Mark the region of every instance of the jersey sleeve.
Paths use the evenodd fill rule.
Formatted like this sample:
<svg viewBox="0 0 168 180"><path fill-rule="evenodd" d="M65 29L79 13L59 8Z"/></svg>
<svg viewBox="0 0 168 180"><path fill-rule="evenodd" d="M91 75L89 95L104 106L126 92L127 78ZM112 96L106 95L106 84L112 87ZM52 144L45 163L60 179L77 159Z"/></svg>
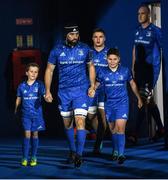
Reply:
<svg viewBox="0 0 168 180"><path fill-rule="evenodd" d="M17 97L21 97L22 96L21 85L19 85L17 89L17 94L16 95Z"/></svg>
<svg viewBox="0 0 168 180"><path fill-rule="evenodd" d="M39 94L40 96L44 96L45 94L45 87L43 82L41 81L39 81Z"/></svg>
<svg viewBox="0 0 168 180"><path fill-rule="evenodd" d="M104 83L104 79L102 70L100 68L97 72L96 76L96 80L102 84Z"/></svg>
<svg viewBox="0 0 168 180"><path fill-rule="evenodd" d="M58 52L58 48L56 47L54 48L50 51L50 53L48 59L48 63L50 63L56 65L57 63Z"/></svg>
<svg viewBox="0 0 168 180"><path fill-rule="evenodd" d="M127 81L130 82L133 78L131 70L127 68Z"/></svg>

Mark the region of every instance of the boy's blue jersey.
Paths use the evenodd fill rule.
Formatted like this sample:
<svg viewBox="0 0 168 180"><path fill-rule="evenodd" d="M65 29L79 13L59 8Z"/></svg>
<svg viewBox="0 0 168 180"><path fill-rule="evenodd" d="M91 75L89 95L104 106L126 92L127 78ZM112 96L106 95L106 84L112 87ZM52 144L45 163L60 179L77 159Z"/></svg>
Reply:
<svg viewBox="0 0 168 180"><path fill-rule="evenodd" d="M42 117L42 107L41 103L42 97L45 93L45 88L43 82L39 81L35 81L32 85L28 85L26 81L24 81L18 86L17 93L17 97L20 97L21 99L22 105L21 103L22 112L22 116L24 117L28 117L32 118Z"/></svg>
<svg viewBox="0 0 168 180"><path fill-rule="evenodd" d="M96 73L97 74L100 69L104 67L107 67L108 66L107 59L107 54L108 48L106 47L104 48L100 51L96 51L93 47L91 50L91 56L92 62L93 62L95 67Z"/></svg>
<svg viewBox="0 0 168 180"><path fill-rule="evenodd" d="M88 85L89 81L87 74L87 63L89 63L90 59L90 48L86 44L79 42L73 47L68 46L63 43L62 44L58 44L50 53L48 60L48 63L50 63L58 66L59 82L59 88L66 88L80 86L85 84Z"/></svg>
<svg viewBox="0 0 168 180"><path fill-rule="evenodd" d="M127 82L131 81L132 80L132 76L130 70L127 68L120 65L119 65L116 71L114 73L109 67L105 68L101 69L101 70L98 75L98 77L100 81L104 86L106 98L106 102L110 102L112 106L117 106L121 103L127 103L128 101L127 86Z"/></svg>
<svg viewBox="0 0 168 180"><path fill-rule="evenodd" d="M159 75L160 69L160 57L161 39L161 29L153 24L151 23L148 27L144 28L143 29L140 25L136 30L134 40L135 50L136 62L139 63L143 62L144 61L148 63L148 64L152 64L153 68L153 87L154 87L157 81Z"/></svg>

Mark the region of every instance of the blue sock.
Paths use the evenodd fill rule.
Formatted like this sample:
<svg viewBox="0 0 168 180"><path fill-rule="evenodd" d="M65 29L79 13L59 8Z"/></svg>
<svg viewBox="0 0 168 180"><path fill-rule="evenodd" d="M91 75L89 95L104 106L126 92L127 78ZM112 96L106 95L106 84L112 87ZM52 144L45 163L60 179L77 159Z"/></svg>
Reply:
<svg viewBox="0 0 168 180"><path fill-rule="evenodd" d="M120 155L124 155L125 145L125 134L117 134L118 148L119 157Z"/></svg>
<svg viewBox="0 0 168 180"><path fill-rule="evenodd" d="M39 142L39 139L37 138L32 138L32 147L31 156L35 158L37 153L38 146Z"/></svg>
<svg viewBox="0 0 168 180"><path fill-rule="evenodd" d="M74 152L76 152L76 148L74 136L74 129L72 128L68 129L65 129L66 134L69 146L70 150Z"/></svg>
<svg viewBox="0 0 168 180"><path fill-rule="evenodd" d="M113 153L116 152L118 153L118 149L117 138L117 134L115 133L113 134L112 135L112 143Z"/></svg>
<svg viewBox="0 0 168 180"><path fill-rule="evenodd" d="M77 154L81 156L82 156L83 151L86 137L86 130L84 129L80 129L82 130L77 130Z"/></svg>
<svg viewBox="0 0 168 180"><path fill-rule="evenodd" d="M23 141L22 149L23 153L23 157L24 159L28 159L29 152L30 142L30 138L24 138Z"/></svg>

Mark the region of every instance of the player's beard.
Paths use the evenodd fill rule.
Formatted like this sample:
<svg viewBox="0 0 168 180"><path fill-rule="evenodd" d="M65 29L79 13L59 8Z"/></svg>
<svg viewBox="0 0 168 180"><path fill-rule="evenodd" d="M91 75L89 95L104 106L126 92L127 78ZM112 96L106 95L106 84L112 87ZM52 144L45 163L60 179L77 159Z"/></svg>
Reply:
<svg viewBox="0 0 168 180"><path fill-rule="evenodd" d="M78 42L80 40L76 39L72 41L71 41L67 39L67 44L70 46L75 46Z"/></svg>

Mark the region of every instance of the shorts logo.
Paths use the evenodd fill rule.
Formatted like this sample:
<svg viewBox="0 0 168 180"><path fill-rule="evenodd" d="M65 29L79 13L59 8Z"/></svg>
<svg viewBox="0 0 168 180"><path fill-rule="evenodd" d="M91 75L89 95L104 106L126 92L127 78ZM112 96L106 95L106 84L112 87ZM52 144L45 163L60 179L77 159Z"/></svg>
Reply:
<svg viewBox="0 0 168 180"><path fill-rule="evenodd" d="M39 129L44 128L40 125L37 129Z"/></svg>
<svg viewBox="0 0 168 180"><path fill-rule="evenodd" d="M81 107L87 107L86 103L85 103L81 105L83 106Z"/></svg>
<svg viewBox="0 0 168 180"><path fill-rule="evenodd" d="M127 118L127 115L125 114L121 117L126 118Z"/></svg>

